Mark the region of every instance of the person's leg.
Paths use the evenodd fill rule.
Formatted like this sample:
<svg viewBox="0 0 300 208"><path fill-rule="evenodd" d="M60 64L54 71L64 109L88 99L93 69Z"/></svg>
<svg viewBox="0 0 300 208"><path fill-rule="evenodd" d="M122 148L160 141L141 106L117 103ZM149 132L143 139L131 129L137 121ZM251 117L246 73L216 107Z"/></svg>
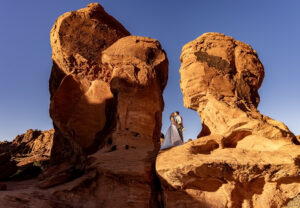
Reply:
<svg viewBox="0 0 300 208"><path fill-rule="evenodd" d="M184 141L183 140L183 136L182 129L180 126L178 129L178 132L182 141L183 143Z"/></svg>

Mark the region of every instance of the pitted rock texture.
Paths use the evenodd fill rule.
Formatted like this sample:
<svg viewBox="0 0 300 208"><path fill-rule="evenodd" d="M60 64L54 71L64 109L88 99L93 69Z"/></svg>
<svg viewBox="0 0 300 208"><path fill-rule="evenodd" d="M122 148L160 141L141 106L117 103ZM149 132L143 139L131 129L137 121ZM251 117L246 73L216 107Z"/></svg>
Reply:
<svg viewBox="0 0 300 208"><path fill-rule="evenodd" d="M258 90L261 85L264 74L264 69L255 51L248 45L225 35L217 33L206 33L184 46L182 50L181 60L182 64L180 69L181 79L180 83L184 98L184 105L198 112L202 121L202 130L198 139L162 152L158 155L156 163L156 170L162 184L164 204L167 207L248 208L252 207L259 208L277 208L285 206L289 201L294 201L300 192L300 171L299 166L300 148L294 134L282 123L261 114L256 108L259 102Z"/></svg>
<svg viewBox="0 0 300 208"><path fill-rule="evenodd" d="M58 70L60 74L68 75L69 74L79 74L92 80L101 78L99 79L107 80L110 78L108 70L104 70L101 65L101 52L107 48L117 40L123 37L131 34L114 18L105 12L104 8L100 5L96 3L93 3L84 8L77 11L68 12L59 17L54 24L50 33L50 38L52 49L52 58L57 68L52 71ZM59 77L51 77L50 84L50 90L51 96L55 92L61 81L60 79L52 80Z"/></svg>
<svg viewBox="0 0 300 208"><path fill-rule="evenodd" d="M162 152L157 156L156 167L157 173L161 180L163 191L164 204L166 208L181 207L189 207L194 208L198 207L209 208L246 208L250 207L261 208L281 208L300 194L300 183L299 154L300 156L299 146L293 145L287 145L274 150L269 150L267 146L276 145L276 143L264 143L263 138L256 138L255 143L259 146L266 145L262 148L257 150L242 148L221 148L221 142L224 137L217 135L212 135L197 139L180 146Z"/></svg>
<svg viewBox="0 0 300 208"><path fill-rule="evenodd" d="M101 52L121 38L130 34L118 21L104 11L103 7L98 4L94 3L88 5L86 8L75 11L65 13L57 19L50 33L50 38L52 49L53 66L50 78L49 86L51 98L50 113L56 132L54 139L53 163L57 163L64 160L60 155L61 150L67 152L65 156L69 157L81 155L81 151L90 153L94 151L93 147L99 145L101 138L105 133L104 126L110 125L114 108L113 96L110 90L109 82L111 78L111 70L101 63Z"/></svg>
<svg viewBox="0 0 300 208"><path fill-rule="evenodd" d="M258 90L262 83L264 76L264 69L255 51L249 45L219 33L205 33L196 39L190 42L183 47L180 59L182 63L180 70L181 79L180 84L183 95L184 106L197 111L201 117L202 125L202 130L199 136L204 136L212 134L217 134L225 136L229 141L233 137L242 137L249 134L263 136L272 139L281 139L286 138L287 143L292 140L296 139L293 133L283 124L259 113L257 109L260 99L258 94Z"/></svg>

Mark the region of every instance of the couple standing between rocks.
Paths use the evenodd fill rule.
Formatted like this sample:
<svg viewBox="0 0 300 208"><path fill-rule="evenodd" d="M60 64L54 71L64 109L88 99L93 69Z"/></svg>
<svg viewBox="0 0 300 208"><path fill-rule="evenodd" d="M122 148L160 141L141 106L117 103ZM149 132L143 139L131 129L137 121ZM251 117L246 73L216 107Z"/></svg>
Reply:
<svg viewBox="0 0 300 208"><path fill-rule="evenodd" d="M180 116L178 111L171 113L170 118L171 124L166 133L161 149L166 149L175 146L180 145L184 143L183 138L183 133L182 133L184 129L182 119L182 117Z"/></svg>

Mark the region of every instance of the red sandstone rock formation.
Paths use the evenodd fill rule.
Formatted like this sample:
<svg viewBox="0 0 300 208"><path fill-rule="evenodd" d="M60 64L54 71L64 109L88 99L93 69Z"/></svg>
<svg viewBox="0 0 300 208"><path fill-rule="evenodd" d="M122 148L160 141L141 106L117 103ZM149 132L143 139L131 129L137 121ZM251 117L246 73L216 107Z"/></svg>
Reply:
<svg viewBox="0 0 300 208"><path fill-rule="evenodd" d="M0 179L9 178L14 179L18 178L18 179L34 177L37 176L31 171L37 167L32 166L40 165L48 163L50 156L53 140L54 130L45 131L41 131L29 129L23 134L18 136L11 142L0 142L0 155L2 152L2 158L6 158L7 163L3 164L2 163L0 158L0 164L1 175L5 175L5 177L0 177ZM18 175L13 177L12 176L18 169ZM6 170L7 174L4 174L4 170ZM36 172L39 173L40 171Z"/></svg>
<svg viewBox="0 0 300 208"><path fill-rule="evenodd" d="M212 134L219 134L229 138L229 139L236 134L253 134L275 139L288 138L284 140L291 140L296 138L283 123L274 120L259 113L257 109L259 102L258 90L264 77L264 71L263 66L258 58L257 53L248 45L232 38L218 33L206 33L195 40L185 45L182 50L181 61L182 63L180 71L181 77L181 87L184 97L184 103L185 107L195 110L199 113L202 121L202 130L199 136L204 136Z"/></svg>
<svg viewBox="0 0 300 208"><path fill-rule="evenodd" d="M89 163L86 167L86 172L79 180L92 180L91 186L95 186L93 192L93 197L87 195L77 196L77 203L81 203L89 198L91 204L101 203L103 207L157 207L156 192L154 186L155 174L154 167L154 163L160 144L161 115L163 108L163 104L162 93L167 81L168 63L167 58L158 41L153 39L133 36L128 36L119 40L102 53L102 61L112 72L110 84L110 88L116 100L115 113L116 123L114 128L108 127L108 138L103 137L103 144L97 148L95 153L88 156ZM48 170L41 176L42 181L38 186L45 188L63 183L71 179L73 172L64 170L72 170L72 165L64 163ZM81 187L77 189L86 189ZM105 116L105 111L102 116Z"/></svg>
<svg viewBox="0 0 300 208"><path fill-rule="evenodd" d="M50 207L54 206L75 207L158 207L157 192L155 184L155 161L160 145L161 116L164 105L162 95L168 76L168 61L166 55L158 41L150 38L130 36L126 29L112 17L98 4L90 4L87 8L65 14L58 18L51 31L51 43L53 50L53 66L50 81L50 91L51 95L50 114L54 124L55 132L51 154L52 166L40 175L38 184L35 179L30 185L25 181L15 184L16 187L28 186L27 190L20 189L16 195L13 184L7 183L7 190L5 195L0 195L0 202L7 207L19 206L17 198L27 199L22 205L29 207ZM14 197L10 200L6 200L9 195Z"/></svg>
<svg viewBox="0 0 300 208"><path fill-rule="evenodd" d="M264 69L255 51L248 45L225 35L217 33L206 33L184 46L182 50L181 60L182 64L180 69L181 79L180 83L184 98L184 106L198 111L202 121L202 129L199 139L160 153L157 158L156 169L162 183L165 207L216 207L245 208L252 207L259 208L274 207L283 207L300 193L300 172L299 167L300 149L295 136L284 124L261 114L256 108L259 103L258 91L264 76Z"/></svg>
<svg viewBox="0 0 300 208"><path fill-rule="evenodd" d="M46 161L50 159L50 155L52 147L53 141L54 130L53 129L45 131L43 131L28 129L25 134L19 135L14 139L10 145L10 151L11 153L18 163L18 166L20 166L37 161Z"/></svg>
<svg viewBox="0 0 300 208"><path fill-rule="evenodd" d="M50 145L53 131L49 132L47 141L49 145L43 145L45 132L36 134L33 130L15 139L17 146L23 146L17 150L30 158L32 153L49 157L51 151L52 165L36 179L1 183L0 189L5 191L0 194L0 205L7 208L18 207L83 207L87 208L106 207L222 207L278 207L298 203L296 195L300 193L299 162L300 156L297 139L284 124L260 114L256 108L259 102L258 90L263 80L264 71L256 53L250 46L223 35L215 33L206 34L185 46L182 53L181 82L185 106L198 111L203 122L201 138L163 152L156 158L160 143L161 115L163 108L162 94L168 78L168 60L159 42L153 39L133 36L98 4L90 4L87 8L65 14L58 18L51 31L51 43L53 50L53 65L49 85L51 97L50 112L55 128L53 146ZM4 153L0 158L0 165L10 161L10 155ZM11 145L3 144L0 149L11 151ZM154 165L156 159L156 169L160 182L155 175Z"/></svg>
<svg viewBox="0 0 300 208"><path fill-rule="evenodd" d="M50 37L52 49L52 54L53 64L49 86L51 98L50 113L55 129L54 146L52 154L53 162L63 161L65 157L70 158L75 155L81 154L81 151L88 152L104 140L103 137L107 136L106 128L113 125L112 118L115 106L113 96L110 90L109 82L111 78L111 70L101 63L101 52L121 38L130 34L120 23L111 16L105 12L103 8L98 4L89 4L86 8L64 14L58 18L51 30ZM65 154L61 155L62 150Z"/></svg>

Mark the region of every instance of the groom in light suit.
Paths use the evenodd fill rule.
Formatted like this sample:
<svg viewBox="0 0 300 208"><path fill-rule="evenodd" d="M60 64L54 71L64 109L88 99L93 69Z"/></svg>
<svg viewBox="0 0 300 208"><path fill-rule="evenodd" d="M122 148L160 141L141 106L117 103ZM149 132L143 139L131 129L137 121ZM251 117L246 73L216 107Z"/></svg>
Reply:
<svg viewBox="0 0 300 208"><path fill-rule="evenodd" d="M183 134L182 132L184 127L183 126L182 117L180 116L178 111L177 110L174 114L174 119L177 125L178 132L182 141L183 142L184 142L183 139Z"/></svg>

